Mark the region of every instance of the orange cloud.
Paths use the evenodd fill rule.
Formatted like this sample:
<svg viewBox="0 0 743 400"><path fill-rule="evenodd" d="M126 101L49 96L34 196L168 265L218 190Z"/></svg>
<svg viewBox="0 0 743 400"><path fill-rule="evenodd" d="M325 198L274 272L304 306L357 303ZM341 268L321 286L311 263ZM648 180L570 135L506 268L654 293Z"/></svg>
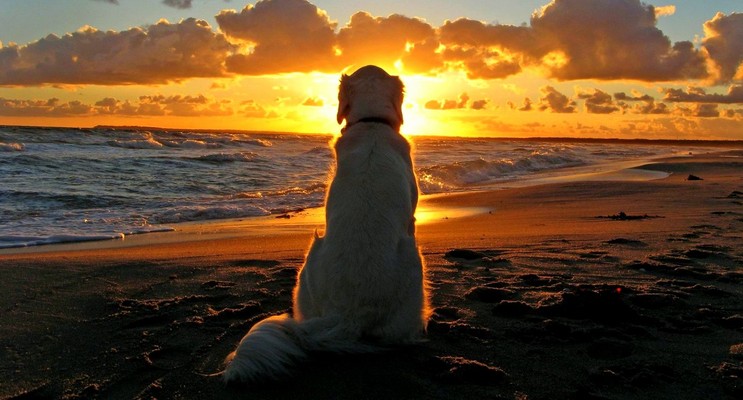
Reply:
<svg viewBox="0 0 743 400"><path fill-rule="evenodd" d="M234 114L232 108L229 106L230 102L226 100L221 101L210 99L203 95L193 96L188 95L186 96L177 95L173 96L166 96L159 95L155 96L139 96L139 105L152 105L157 106L164 111L164 115L181 116L225 116Z"/></svg>
<svg viewBox="0 0 743 400"><path fill-rule="evenodd" d="M303 106L310 106L319 107L324 105L324 101L322 98L316 97L307 97L302 103Z"/></svg>
<svg viewBox="0 0 743 400"><path fill-rule="evenodd" d="M394 66L395 62L406 57L408 62L411 66L416 64L415 58L408 51L408 47L423 46L430 40L435 38L435 31L430 25L419 19L394 14L387 17L374 17L365 12L358 12L352 16L350 22L339 31L337 38L338 47L341 53L342 64L361 66L368 64L377 64L388 67ZM425 48L419 47L419 52ZM422 54L416 53L419 58Z"/></svg>
<svg viewBox="0 0 743 400"><path fill-rule="evenodd" d="M530 28L501 25L488 25L481 22L462 18L453 22L447 21L439 30L440 41L445 47L442 53L443 60L447 63L450 68L460 68L466 71L468 76L473 79L488 79L503 78L521 72L522 64L535 63L538 55L543 53L538 50L539 46Z"/></svg>
<svg viewBox="0 0 743 400"><path fill-rule="evenodd" d="M330 21L326 13L304 0L265 0L257 2L255 6L249 4L239 12L232 10L224 10L216 16L220 29L229 37L243 42L248 49L244 52L228 56L226 62L229 70L240 74L255 75L296 72L325 71L335 71L335 24Z"/></svg>
<svg viewBox="0 0 743 400"><path fill-rule="evenodd" d="M273 118L277 117L276 113L271 111L266 110L263 106L257 103L253 100L249 100L241 102L239 109L239 114L246 117L251 118Z"/></svg>
<svg viewBox="0 0 743 400"><path fill-rule="evenodd" d="M161 83L195 77L215 77L224 76L223 59L233 48L221 34L214 34L207 22L190 18L173 25L163 20L146 28L134 28L120 32L103 32L91 27L85 27L76 32L59 37L51 35L24 46L12 45L0 48L0 85L85 84L111 85Z"/></svg>
<svg viewBox="0 0 743 400"><path fill-rule="evenodd" d="M463 71L471 79L502 79L529 69L560 80L616 80L667 81L715 78L719 83L743 80L743 14L718 14L704 25L706 35L699 50L689 40L673 43L657 26L657 16L672 14L674 6L653 7L638 0L553 0L532 15L529 25L517 26L493 24L462 18L435 27L423 20L395 14L380 18L363 11L355 13L341 29L323 10L305 0L261 0L240 10L223 10L215 17L221 32L214 32L207 22L190 18L173 25L165 20L144 28L103 32L90 27L59 37L52 35L26 45L0 45L0 85L87 84L115 85L164 83L198 77L222 77L234 75L263 75L316 71L333 73L371 63L389 68L402 66L406 74L436 74L448 71ZM166 5L188 8L192 0L163 0Z"/></svg>
<svg viewBox="0 0 743 400"><path fill-rule="evenodd" d="M732 80L743 80L743 14L739 13L734 13L728 16L721 13L717 13L714 18L704 23L705 38L703 40L703 47L709 56L712 72L715 79L719 82L728 82Z"/></svg>
<svg viewBox="0 0 743 400"><path fill-rule="evenodd" d="M675 14L676 10L676 6L674 5L667 5L663 6L658 6L654 7L654 12L656 17L667 16Z"/></svg>

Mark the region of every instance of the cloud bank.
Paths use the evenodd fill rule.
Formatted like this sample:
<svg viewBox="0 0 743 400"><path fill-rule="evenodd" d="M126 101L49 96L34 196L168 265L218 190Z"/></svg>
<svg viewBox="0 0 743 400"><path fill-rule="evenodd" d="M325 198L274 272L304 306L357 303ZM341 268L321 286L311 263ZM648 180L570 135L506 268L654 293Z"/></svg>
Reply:
<svg viewBox="0 0 743 400"><path fill-rule="evenodd" d="M175 23L161 21L151 26L104 32L88 27L61 37L51 35L30 44L0 47L0 85L87 84L111 85L165 83L191 78L299 73L316 71L334 73L371 63L387 68L402 67L406 73L435 75L447 71L463 71L470 79L501 79L529 70L557 80L633 80L651 82L713 80L719 84L743 81L743 14L717 14L704 24L705 35L698 47L689 41L672 42L657 26L658 18L676 12L673 6L654 7L637 0L553 0L532 15L529 23L522 26L492 24L465 18L455 19L437 27L421 19L401 15L375 16L360 10L341 26L324 11L306 0L260 0L239 10L223 10L216 16L217 28L202 20L188 19ZM163 0L164 4L179 8L191 8L191 0Z"/></svg>
<svg viewBox="0 0 743 400"><path fill-rule="evenodd" d="M175 24L163 20L146 28L134 28L120 32L109 31L105 32L86 26L77 31L60 37L51 35L25 46L10 45L0 48L0 85L79 84L119 85L163 83L197 77L217 77L226 76L223 61L226 55L235 47L228 42L222 34L214 33L205 21L189 18Z"/></svg>

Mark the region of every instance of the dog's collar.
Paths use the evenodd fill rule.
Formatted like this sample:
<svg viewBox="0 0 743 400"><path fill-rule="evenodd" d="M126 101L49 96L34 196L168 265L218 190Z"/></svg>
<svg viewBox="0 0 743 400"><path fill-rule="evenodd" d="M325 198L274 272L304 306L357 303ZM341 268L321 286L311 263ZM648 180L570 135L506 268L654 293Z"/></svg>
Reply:
<svg viewBox="0 0 743 400"><path fill-rule="evenodd" d="M345 127L341 129L341 133L345 133L345 131L354 125L361 123L380 123L385 124L389 126L395 130L399 129L399 124L393 122L386 118L382 117L365 117L367 118L362 118L358 120L351 123L347 123Z"/></svg>

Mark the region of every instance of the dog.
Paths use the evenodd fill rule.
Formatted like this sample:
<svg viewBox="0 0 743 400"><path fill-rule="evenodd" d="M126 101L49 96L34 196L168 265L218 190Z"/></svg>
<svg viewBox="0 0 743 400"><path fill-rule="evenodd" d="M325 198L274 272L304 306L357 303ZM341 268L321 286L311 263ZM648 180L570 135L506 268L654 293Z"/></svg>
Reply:
<svg viewBox="0 0 743 400"><path fill-rule="evenodd" d="M371 352L399 345L413 344L422 341L430 314L425 279L424 265L415 237L415 211L418 199L418 189L409 143L398 131L403 122L402 109L404 87L400 79L375 66L364 66L349 76L343 74L340 82L337 121L346 123L334 145L336 164L335 173L326 195L326 229L323 237L315 233L293 292L293 315L285 314L267 318L254 325L226 360L223 378L226 382L253 383L276 380L289 375L297 363L307 358L309 353L319 351L350 353Z"/></svg>

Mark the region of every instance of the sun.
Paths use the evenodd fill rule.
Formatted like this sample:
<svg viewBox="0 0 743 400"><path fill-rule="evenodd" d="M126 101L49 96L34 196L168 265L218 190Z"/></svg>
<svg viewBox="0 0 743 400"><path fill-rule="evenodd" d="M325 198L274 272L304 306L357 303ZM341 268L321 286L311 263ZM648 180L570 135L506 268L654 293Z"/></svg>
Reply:
<svg viewBox="0 0 743 400"><path fill-rule="evenodd" d="M422 105L429 99L437 97L437 87L442 83L440 78L415 75L409 75L401 74L400 77L405 87L405 100L403 104L403 113L404 123L401 129L402 133L408 135L434 134L440 130L440 124L428 116Z"/></svg>

